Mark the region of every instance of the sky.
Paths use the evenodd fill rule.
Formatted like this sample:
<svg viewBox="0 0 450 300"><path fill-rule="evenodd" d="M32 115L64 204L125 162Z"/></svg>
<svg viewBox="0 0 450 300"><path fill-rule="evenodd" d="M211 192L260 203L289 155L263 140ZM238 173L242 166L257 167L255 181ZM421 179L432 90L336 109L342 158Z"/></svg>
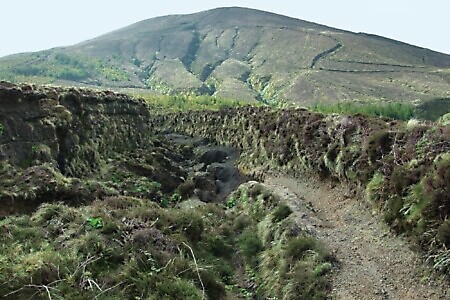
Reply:
<svg viewBox="0 0 450 300"><path fill-rule="evenodd" d="M98 36L145 19L163 15L192 13L213 8L233 6L248 7L272 12L345 30L375 34L402 41L407 43L445 53L450 54L450 0L376 0L372 1L354 0L258 0L227 1L217 0L160 0L156 1L134 0L119 1L105 0L82 0L74 1L52 0L15 0L2 2L0 22L1 33L0 56L16 53L42 50L55 47L72 45Z"/></svg>

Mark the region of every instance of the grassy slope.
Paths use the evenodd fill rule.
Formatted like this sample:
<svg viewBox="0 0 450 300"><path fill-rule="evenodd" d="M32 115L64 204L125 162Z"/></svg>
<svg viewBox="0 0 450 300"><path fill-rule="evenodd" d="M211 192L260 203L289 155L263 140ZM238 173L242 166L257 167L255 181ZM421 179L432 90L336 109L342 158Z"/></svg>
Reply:
<svg viewBox="0 0 450 300"><path fill-rule="evenodd" d="M307 105L319 102L339 102L357 99L364 101L402 101L413 103L449 97L449 80L450 56L379 37L362 34L356 34L260 11L236 8L224 8L188 15L162 17L143 21L92 40L70 47L7 57L0 60L0 78L17 81L50 82L65 84L73 82L111 87L124 87L149 88L158 93L210 94L223 98L257 99L267 101L292 101Z"/></svg>
<svg viewBox="0 0 450 300"><path fill-rule="evenodd" d="M163 191L164 185L123 167L137 160L150 161L152 156L169 165L177 164L168 157L181 157L187 147L175 147L164 140L157 140L158 148L150 146L145 153L117 156L114 163L95 179L65 177L48 164L32 166L23 170L3 163L0 170L1 200L10 197L27 199L27 210L32 210L37 201L44 200L37 210L29 214L20 213L0 219L0 295L6 299L38 298L69 299L205 299L245 299L256 296L260 298L285 296L289 299L324 299L330 287L325 275L332 267L333 259L320 244L297 224L290 210L279 197L273 194L262 185L254 182L242 185L225 203L205 203L188 199L181 186L175 186L169 191ZM154 161L146 166L155 169L155 175L163 177L162 166Z"/></svg>

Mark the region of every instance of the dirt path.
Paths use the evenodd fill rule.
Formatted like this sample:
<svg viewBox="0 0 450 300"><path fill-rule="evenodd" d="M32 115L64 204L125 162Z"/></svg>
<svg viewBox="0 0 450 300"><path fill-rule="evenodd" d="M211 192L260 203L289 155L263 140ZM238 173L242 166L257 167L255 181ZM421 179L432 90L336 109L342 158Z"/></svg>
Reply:
<svg viewBox="0 0 450 300"><path fill-rule="evenodd" d="M417 254L410 249L407 242L392 234L382 220L372 215L371 210L364 205L363 201L358 201L345 193L343 189L339 187L331 188L324 185L291 178L286 176L278 176L272 175L266 178L265 183L281 196L289 201L294 211L303 224L336 255L341 265L339 270L332 274L333 289L332 294L333 299L450 299L450 291L448 287L427 276L428 271L423 265Z"/></svg>

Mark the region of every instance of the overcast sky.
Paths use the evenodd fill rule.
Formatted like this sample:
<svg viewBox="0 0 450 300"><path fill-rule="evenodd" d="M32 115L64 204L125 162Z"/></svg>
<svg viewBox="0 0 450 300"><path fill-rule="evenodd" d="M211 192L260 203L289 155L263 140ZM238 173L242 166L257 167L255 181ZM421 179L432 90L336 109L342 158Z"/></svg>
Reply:
<svg viewBox="0 0 450 300"><path fill-rule="evenodd" d="M73 1L51 0L15 0L13 1L2 1L1 6L0 26L1 30L0 56L15 53L41 50L59 46L68 46L120 28L142 20L162 15L191 13L217 7L234 6L249 7L273 12L329 26L352 31L376 34L445 53L450 54L450 0L376 0L372 1L356 0L261 0L257 1L187 0L159 0L155 1L135 0L118 1L106 0L83 0Z"/></svg>

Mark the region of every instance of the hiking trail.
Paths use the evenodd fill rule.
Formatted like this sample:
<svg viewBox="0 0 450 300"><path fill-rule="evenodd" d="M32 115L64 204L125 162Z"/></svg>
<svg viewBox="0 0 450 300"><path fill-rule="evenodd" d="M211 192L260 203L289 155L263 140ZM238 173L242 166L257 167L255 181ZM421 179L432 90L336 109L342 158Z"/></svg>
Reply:
<svg viewBox="0 0 450 300"><path fill-rule="evenodd" d="M425 266L419 255L412 250L410 243L390 231L388 226L379 218L380 214L372 214L372 210L367 203L347 191L341 186L332 187L323 182L316 182L306 179L297 179L284 175L276 175L272 174L266 177L264 183L276 193L287 201L303 226L320 240L338 259L340 267L332 272L331 276L332 288L331 299L450 299L450 288L445 289L446 284L435 278L429 268Z"/></svg>

